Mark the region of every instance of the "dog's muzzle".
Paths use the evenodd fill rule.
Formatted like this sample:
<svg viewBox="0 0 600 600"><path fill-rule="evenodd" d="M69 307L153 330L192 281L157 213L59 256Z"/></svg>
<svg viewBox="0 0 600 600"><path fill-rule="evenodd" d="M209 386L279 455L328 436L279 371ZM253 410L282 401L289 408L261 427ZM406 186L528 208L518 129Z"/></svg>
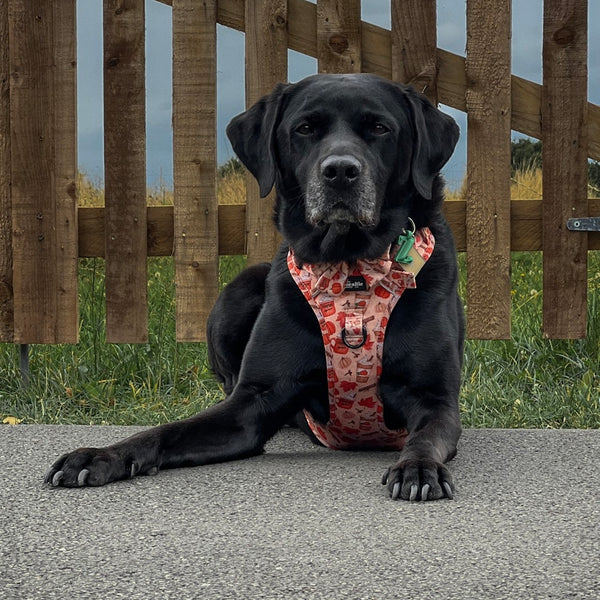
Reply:
<svg viewBox="0 0 600 600"><path fill-rule="evenodd" d="M313 170L309 178L306 193L306 214L308 222L316 226L321 226L331 224L356 224L362 227L371 227L377 224L375 188L369 169L354 156L347 154L333 154L324 158Z"/></svg>

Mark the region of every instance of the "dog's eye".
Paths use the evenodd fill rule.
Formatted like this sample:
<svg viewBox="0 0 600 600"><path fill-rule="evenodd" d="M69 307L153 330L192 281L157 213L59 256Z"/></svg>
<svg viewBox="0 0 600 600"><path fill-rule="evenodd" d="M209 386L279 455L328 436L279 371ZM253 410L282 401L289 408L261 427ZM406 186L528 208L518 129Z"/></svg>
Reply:
<svg viewBox="0 0 600 600"><path fill-rule="evenodd" d="M313 126L309 123L304 122L297 127L296 128L296 132L301 135L307 136L312 134L314 130Z"/></svg>
<svg viewBox="0 0 600 600"><path fill-rule="evenodd" d="M390 131L384 124L380 123L374 123L372 126L372 133L376 135L383 135L389 132Z"/></svg>

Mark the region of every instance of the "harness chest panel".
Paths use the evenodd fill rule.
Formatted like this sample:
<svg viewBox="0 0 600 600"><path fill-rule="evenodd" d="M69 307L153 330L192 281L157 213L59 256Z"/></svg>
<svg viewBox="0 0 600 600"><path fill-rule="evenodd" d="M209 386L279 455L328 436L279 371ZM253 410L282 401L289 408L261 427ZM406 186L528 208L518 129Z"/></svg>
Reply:
<svg viewBox="0 0 600 600"><path fill-rule="evenodd" d="M418 272L433 253L434 237L428 228L422 228L415 233L413 245L401 264L392 258L392 247L381 258L372 260L359 260L354 266L347 263L297 264L292 250L288 253L287 264L292 277L318 319L325 350L329 399L329 421L325 424L317 422L309 412L305 411L307 422L317 439L327 447L338 449L365 448L401 449L408 434L406 430L390 430L384 425L383 404L378 392L378 383L382 367L382 355L386 328L392 311L404 291L416 287L415 279Z"/></svg>

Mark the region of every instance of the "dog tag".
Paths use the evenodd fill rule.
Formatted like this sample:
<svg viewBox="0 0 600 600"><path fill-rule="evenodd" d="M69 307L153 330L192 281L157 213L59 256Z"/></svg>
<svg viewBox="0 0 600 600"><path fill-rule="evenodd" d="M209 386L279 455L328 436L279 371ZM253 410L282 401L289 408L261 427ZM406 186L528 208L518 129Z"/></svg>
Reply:
<svg viewBox="0 0 600 600"><path fill-rule="evenodd" d="M412 231L406 231L398 237L397 243L399 247L395 257L395 261L402 264L408 264L412 263L413 259L409 254L414 244L415 237Z"/></svg>
<svg viewBox="0 0 600 600"><path fill-rule="evenodd" d="M367 291L367 286L365 278L361 275L350 275L347 279L345 285L345 291Z"/></svg>

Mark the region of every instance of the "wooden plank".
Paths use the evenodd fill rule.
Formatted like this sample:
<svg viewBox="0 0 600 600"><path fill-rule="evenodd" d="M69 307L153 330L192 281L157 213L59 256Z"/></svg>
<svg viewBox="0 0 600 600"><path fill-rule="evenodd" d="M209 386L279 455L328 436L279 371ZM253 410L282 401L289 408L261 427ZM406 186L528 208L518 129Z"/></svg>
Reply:
<svg viewBox="0 0 600 600"><path fill-rule="evenodd" d="M245 205L223 205L219 207L219 255L239 255L244 253L244 237L246 217L246 209Z"/></svg>
<svg viewBox="0 0 600 600"><path fill-rule="evenodd" d="M59 339L64 343L77 343L79 339L78 274L77 174L78 170L77 145L77 88L76 79L77 73L76 0L62 0L53 3L54 51L55 74L54 79L54 106L55 158L53 182L56 207L55 225L57 238L57 259L59 260L57 306L58 315L65 315Z"/></svg>
<svg viewBox="0 0 600 600"><path fill-rule="evenodd" d="M511 129L539 139L541 137L540 110L541 86L512 75L512 112ZM438 48L437 54L438 77L437 82L438 102L464 112L467 83L465 72L465 61L463 57ZM289 49L317 58L316 5L306 0L288 0L288 18ZM391 32L385 29L363 21L361 26L362 46L362 71L374 73L387 78L392 78ZM244 30L244 0L219 0L218 23L242 31ZM589 103L588 123L589 141L588 156L595 160L600 160L600 106ZM170 0L162 0L166 4L170 4Z"/></svg>
<svg viewBox="0 0 600 600"><path fill-rule="evenodd" d="M542 129L543 148L542 153L544 201L543 220L543 237L544 257L543 328L544 336L550 338L580 338L586 336L587 302L587 238L586 234L569 232L566 228L567 218L585 215L587 202L587 0L546 0L544 6L543 52Z"/></svg>
<svg viewBox="0 0 600 600"><path fill-rule="evenodd" d="M146 256L147 248L146 201L145 110L145 32L144 3L137 0L104 0L104 133L106 252L106 335L108 342L147 342L147 275Z"/></svg>
<svg viewBox="0 0 600 600"><path fill-rule="evenodd" d="M445 201L443 205L443 209L445 217L453 233L454 240L457 252L461 252L466 250L466 202L463 200L454 200L450 201Z"/></svg>
<svg viewBox="0 0 600 600"><path fill-rule="evenodd" d="M78 212L79 248L79 254L80 258L105 257L105 220L104 215L105 209L102 207L79 207Z"/></svg>
<svg viewBox="0 0 600 600"><path fill-rule="evenodd" d="M206 341L206 320L219 292L218 219L216 184L216 101L216 0L206 1L200 4L195 0L174 0L173 9L173 141L174 163L174 249L176 273L176 338L182 342Z"/></svg>
<svg viewBox="0 0 600 600"><path fill-rule="evenodd" d="M172 206L156 206L147 208L147 220L148 230L147 234L148 256L172 256L174 243L174 210ZM218 207L218 222L219 230L218 234L220 255L244 255L245 211L245 205L222 205ZM79 212L79 256L88 258L93 257L104 257L105 235L104 208L88 207L80 207Z"/></svg>
<svg viewBox="0 0 600 600"><path fill-rule="evenodd" d="M511 337L510 226L510 191L511 81L510 76L511 0L481 0L467 3L467 45L466 74L468 82L466 97L468 120L467 181L467 266L468 274L467 295L468 337L483 339L506 339Z"/></svg>
<svg viewBox="0 0 600 600"><path fill-rule="evenodd" d="M511 202L511 251L542 251L542 245L543 200L517 200ZM466 219L467 203L462 200L445 201L444 210L446 218L453 232L457 251L462 252L467 251ZM600 199L590 198L587 202L587 207L582 214L593 217L600 217ZM600 232L589 232L588 237L588 250L600 250Z"/></svg>
<svg viewBox="0 0 600 600"><path fill-rule="evenodd" d="M542 200L519 200L511 202L511 251L542 251L542 226L543 204ZM446 201L444 207L444 212L454 235L457 251L462 252L467 251L466 221L466 201ZM600 199L590 198L584 214L593 217L600 217ZM588 237L588 250L600 250L600 232L589 232Z"/></svg>
<svg viewBox="0 0 600 600"><path fill-rule="evenodd" d="M75 144L75 2L65 0L60 7L31 0L11 0L8 4L11 79L10 90L12 219L13 238L12 243L14 306L14 341L18 343L71 343L77 341L78 326L77 303L77 221L74 176L76 167Z"/></svg>
<svg viewBox="0 0 600 600"><path fill-rule="evenodd" d="M542 200L518 200L511 203L511 251L542 251ZM219 217L219 255L240 255L244 253L245 205L220 205L218 209ZM105 232L104 223L104 208L80 207L79 212L79 257L104 257ZM171 256L174 241L173 230L173 206L156 206L148 208L148 256ZM454 235L457 251L465 252L467 248L466 235L466 200L451 200L444 203L444 212ZM586 215L600 218L600 199L589 199ZM589 250L600 250L600 232L592 232L588 234Z"/></svg>
<svg viewBox="0 0 600 600"><path fill-rule="evenodd" d="M360 73L362 69L361 32L361 0L317 0L317 53L319 73Z"/></svg>
<svg viewBox="0 0 600 600"><path fill-rule="evenodd" d="M587 102L588 118L588 127L587 131L588 137L588 149L587 153L589 158L600 161L600 106Z"/></svg>
<svg viewBox="0 0 600 600"><path fill-rule="evenodd" d="M511 203L511 250L516 251L540 251L542 248L542 200L537 200L523 201L519 200Z"/></svg>
<svg viewBox="0 0 600 600"><path fill-rule="evenodd" d="M411 85L418 91L427 95L432 102L437 106L437 50L436 1L432 0L392 0L391 9L392 80Z"/></svg>
<svg viewBox="0 0 600 600"><path fill-rule="evenodd" d="M287 81L287 49L288 45L287 26L288 22L287 7L287 0L264 0L260 2L246 2L245 22L246 26L245 44L246 60L246 107L251 106L262 96L271 92L277 83ZM258 184L249 174L246 181L246 203L247 207L246 218L246 251L248 258L248 265L271 260L280 244L280 237L274 226L272 217L275 194L271 192L266 198L260 199Z"/></svg>
<svg viewBox="0 0 600 600"><path fill-rule="evenodd" d="M14 317L12 283L12 211L11 188L10 120L10 82L8 7L8 2L3 2L0 6L0 342L13 342L13 335Z"/></svg>

